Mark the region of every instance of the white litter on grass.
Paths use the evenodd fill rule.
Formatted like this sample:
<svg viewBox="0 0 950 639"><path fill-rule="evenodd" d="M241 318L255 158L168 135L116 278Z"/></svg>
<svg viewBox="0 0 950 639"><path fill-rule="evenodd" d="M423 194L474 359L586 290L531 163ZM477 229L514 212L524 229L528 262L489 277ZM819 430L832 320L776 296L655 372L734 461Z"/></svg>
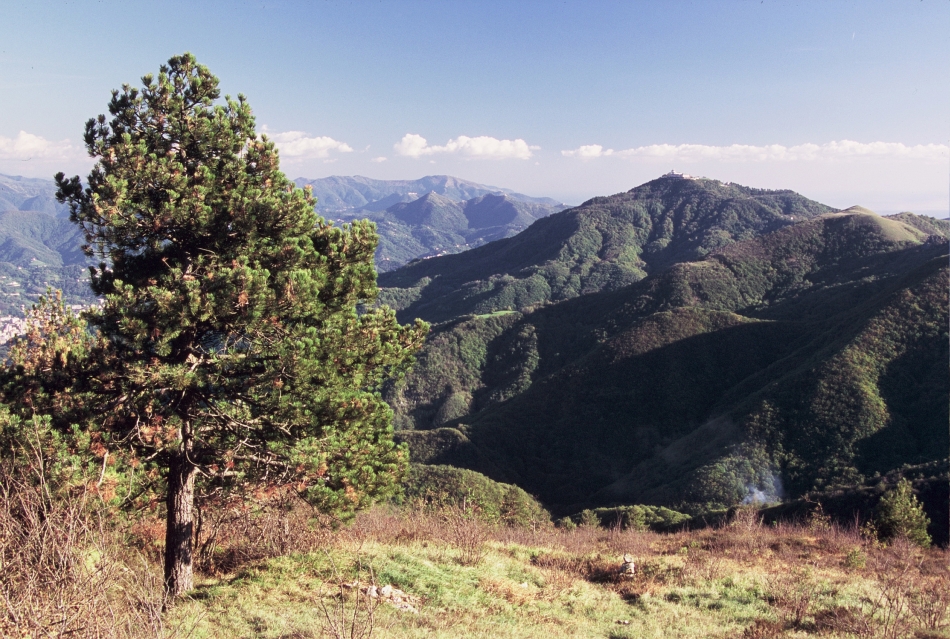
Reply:
<svg viewBox="0 0 950 639"><path fill-rule="evenodd" d="M348 588L357 588L369 597L373 599L380 599L389 603L397 609L417 615L419 611L417 607L420 602L419 598L409 594L388 584L381 587L374 584L365 585L357 581L343 585Z"/></svg>

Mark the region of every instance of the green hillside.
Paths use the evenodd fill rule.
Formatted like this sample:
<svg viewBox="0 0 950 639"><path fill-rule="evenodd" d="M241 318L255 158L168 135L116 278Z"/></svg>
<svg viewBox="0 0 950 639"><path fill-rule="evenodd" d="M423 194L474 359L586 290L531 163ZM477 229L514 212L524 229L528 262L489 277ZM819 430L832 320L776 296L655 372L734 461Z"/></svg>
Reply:
<svg viewBox="0 0 950 639"><path fill-rule="evenodd" d="M11 263L18 266L45 266L58 267L76 264L84 264L88 261L80 248L83 241L82 234L78 227L67 219L51 216L44 213L29 211L0 211L0 261Z"/></svg>
<svg viewBox="0 0 950 639"><path fill-rule="evenodd" d="M906 464L924 463L947 456L948 442L947 246L950 224L909 214L883 218L861 209L826 214L815 204L810 215L753 226L746 215L749 238L731 242L697 260L652 267L653 274L631 285L517 312L468 314L435 328L412 373L388 395L416 461L462 465L527 489L556 511L574 512L578 507L650 502L693 512L732 505L754 494L794 496L812 489L858 482ZM707 207L705 227L698 218L687 237L671 234L680 257L698 256L724 216ZM692 195L698 201L714 200L724 187L714 182L680 182L667 191L709 189L710 196ZM442 263L455 264L470 256L474 273L490 245ZM536 232L536 227L578 214L577 208L540 222L505 245ZM406 278L415 265L385 277ZM446 294L450 308L459 298Z"/></svg>
<svg viewBox="0 0 950 639"><path fill-rule="evenodd" d="M625 193L593 199L578 207L543 218L519 235L454 256L450 255L419 262L380 277L381 300L400 311L400 318L419 317L440 323L465 314L481 314L504 309L519 310L595 292L622 288L674 263L698 258L737 241L748 239L832 210L790 191L765 191L708 180L660 178Z"/></svg>
<svg viewBox="0 0 950 639"><path fill-rule="evenodd" d="M56 202L54 197L55 187L53 181L0 175L0 316L18 316L50 288L63 290L65 301L70 304L90 304L96 299L89 288L87 266L90 262L81 251L82 235L78 227L69 221L66 207Z"/></svg>

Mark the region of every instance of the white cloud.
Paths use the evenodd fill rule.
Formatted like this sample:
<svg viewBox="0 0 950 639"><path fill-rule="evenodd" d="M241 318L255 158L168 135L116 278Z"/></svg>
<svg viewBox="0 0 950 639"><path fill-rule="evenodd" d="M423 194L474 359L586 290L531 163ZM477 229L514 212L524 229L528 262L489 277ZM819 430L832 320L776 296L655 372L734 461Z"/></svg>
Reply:
<svg viewBox="0 0 950 639"><path fill-rule="evenodd" d="M674 145L662 144L643 146L620 151L605 150L599 145L586 145L570 151L562 151L562 155L587 160L610 155L634 159L689 162L694 161L758 162L777 161L821 161L866 158L899 159L934 161L946 161L950 156L950 146L941 144L909 145L882 142L862 143L849 140L842 140L820 144L808 143L794 146L772 145L757 146L736 144L725 146L716 146L689 144Z"/></svg>
<svg viewBox="0 0 950 639"><path fill-rule="evenodd" d="M531 152L540 148L536 146L529 146L523 139L509 140L501 140L488 136L480 136L476 137L460 136L454 139L450 139L444 146L429 145L426 139L416 134L406 134L399 143L394 145L394 150L400 155L415 158L437 154L455 154L473 159L528 159L533 156Z"/></svg>
<svg viewBox="0 0 950 639"><path fill-rule="evenodd" d="M566 157L575 157L580 159L587 160L605 156L611 156L614 152L613 148L605 150L600 144L594 144L592 145L583 145L576 149L572 150L562 150L561 154Z"/></svg>
<svg viewBox="0 0 950 639"><path fill-rule="evenodd" d="M277 146L283 159L306 160L304 159L328 158L331 152L348 153L354 151L349 145L327 136L320 136L312 137L303 131L269 132L266 126L261 129Z"/></svg>
<svg viewBox="0 0 950 639"><path fill-rule="evenodd" d="M42 160L74 160L79 153L66 139L58 142L49 141L42 137L31 134L21 130L15 138L0 137L0 160L15 160L19 161Z"/></svg>
<svg viewBox="0 0 950 639"><path fill-rule="evenodd" d="M373 158L369 161L376 163L380 163L385 162L387 161L387 157L383 156Z"/></svg>

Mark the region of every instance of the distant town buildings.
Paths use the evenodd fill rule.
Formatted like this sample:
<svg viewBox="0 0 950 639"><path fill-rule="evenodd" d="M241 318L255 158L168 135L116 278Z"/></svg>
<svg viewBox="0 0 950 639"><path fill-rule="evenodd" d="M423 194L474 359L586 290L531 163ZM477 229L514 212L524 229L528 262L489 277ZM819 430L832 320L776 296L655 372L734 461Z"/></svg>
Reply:
<svg viewBox="0 0 950 639"><path fill-rule="evenodd" d="M24 317L10 316L0 316L0 345L5 345L11 340L25 334L27 330L27 321ZM81 312L89 308L89 305L74 305L69 306L73 313L77 315Z"/></svg>
<svg viewBox="0 0 950 639"><path fill-rule="evenodd" d="M15 337L25 334L26 330L26 320L20 317L6 316L0 316L0 344L5 344Z"/></svg>

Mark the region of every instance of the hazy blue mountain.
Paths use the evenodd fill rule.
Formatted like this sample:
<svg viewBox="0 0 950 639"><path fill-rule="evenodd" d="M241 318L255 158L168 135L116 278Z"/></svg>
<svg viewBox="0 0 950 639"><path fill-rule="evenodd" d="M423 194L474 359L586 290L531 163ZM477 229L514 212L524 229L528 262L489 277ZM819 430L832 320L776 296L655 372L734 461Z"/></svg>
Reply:
<svg viewBox="0 0 950 639"><path fill-rule="evenodd" d="M459 202L432 191L414 200L397 203L380 212L375 212L364 209L356 213L353 217L368 218L376 223L380 238L376 259L377 268L381 272L393 270L413 260L447 254L458 253L500 239L514 235L528 227L533 222L558 210L547 205L517 201L504 194L490 194Z"/></svg>
<svg viewBox="0 0 950 639"><path fill-rule="evenodd" d="M451 200L459 202L491 194L506 195L513 201L544 205L550 207L564 206L551 198L536 198L517 193L508 189L479 184L450 176L438 176L428 176L415 180L379 180L358 176L334 176L318 179L296 178L295 183L301 187L309 185L318 199L317 210L323 214L351 212L361 209L372 211L381 211L395 204L412 201L428 193L432 192Z"/></svg>
<svg viewBox="0 0 950 639"><path fill-rule="evenodd" d="M311 184L319 198L338 203L333 217L339 222L367 218L377 222L380 239L376 262L380 271L391 270L415 259L462 251L518 233L534 221L564 207L550 198L533 198L495 187L486 186L447 176L431 176L417 180L387 181L356 177L336 177L319 180L297 179L299 185ZM0 314L34 302L37 286L45 289L46 283L61 282L74 295L89 297L76 285L76 273L56 274L55 269L87 265L87 259L81 254L82 235L68 219L68 208L55 201L55 182L48 180L0 175L0 260L15 267L0 286ZM34 277L24 270L42 268L42 273ZM78 278L83 282L86 277L81 271Z"/></svg>
<svg viewBox="0 0 950 639"><path fill-rule="evenodd" d="M31 211L40 212L59 217L68 217L68 207L55 201L55 183L51 180L4 175L0 173L0 212L10 210Z"/></svg>

